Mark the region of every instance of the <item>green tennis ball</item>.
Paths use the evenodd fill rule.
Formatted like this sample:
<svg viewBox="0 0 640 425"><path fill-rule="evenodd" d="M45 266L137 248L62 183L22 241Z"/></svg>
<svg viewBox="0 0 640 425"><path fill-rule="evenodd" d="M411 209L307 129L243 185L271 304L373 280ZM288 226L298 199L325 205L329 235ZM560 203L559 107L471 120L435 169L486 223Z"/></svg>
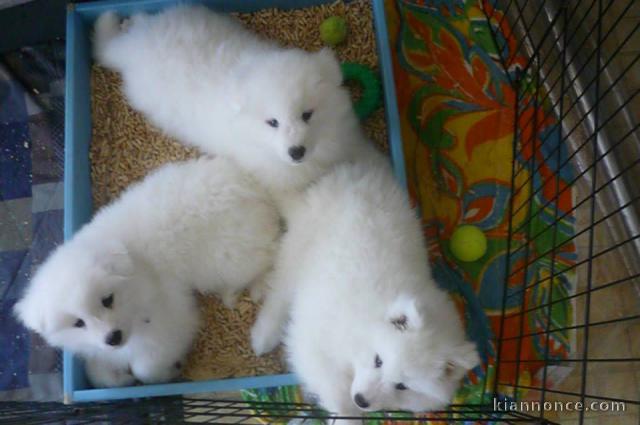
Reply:
<svg viewBox="0 0 640 425"><path fill-rule="evenodd" d="M485 234L477 226L469 225L463 225L454 230L449 242L450 250L457 259L464 262L472 262L481 258L487 252L487 240Z"/></svg>
<svg viewBox="0 0 640 425"><path fill-rule="evenodd" d="M345 40L347 33L347 24L345 18L338 16L331 16L323 21L320 26L320 37L323 42L328 45L333 46L340 44Z"/></svg>

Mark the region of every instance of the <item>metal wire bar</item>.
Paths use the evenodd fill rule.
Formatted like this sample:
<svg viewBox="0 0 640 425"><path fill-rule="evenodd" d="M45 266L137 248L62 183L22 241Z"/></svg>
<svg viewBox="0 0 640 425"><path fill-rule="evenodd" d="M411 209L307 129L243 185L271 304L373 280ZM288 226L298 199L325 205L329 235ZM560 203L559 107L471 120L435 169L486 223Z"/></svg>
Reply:
<svg viewBox="0 0 640 425"><path fill-rule="evenodd" d="M635 27L617 47L611 55L604 67L608 66L625 45L635 33L636 29ZM626 12L633 4L633 0L631 0L627 5L625 9L613 23L610 30L604 35L603 41L607 39L609 35L613 34L614 29L624 17ZM570 80L569 85L575 83L590 62L594 55L596 54L594 49L587 57L583 64L578 70L575 77ZM567 63L568 66L576 59L578 58L578 53L590 39L588 33L587 33L580 44L575 48L576 52L571 59ZM556 85L562 78L560 75L546 91L545 95L541 100L542 105L548 99ZM552 114L559 101L551 104L549 112L545 113L544 117L547 118ZM548 72L542 80L543 85L552 74ZM584 88L588 89L593 84L593 80ZM561 114L558 121L560 121L567 116ZM576 32L567 42L571 42L573 37L578 33ZM525 109L531 105L531 101L529 101L525 107ZM613 1L607 5L607 10L613 3ZM540 70L544 68L544 61L541 67L537 69ZM588 17L588 12L584 14L584 18ZM522 126L527 127L530 121ZM572 108L568 108L567 112L570 112ZM591 29L591 30L595 29L595 24ZM548 54L545 58L545 60L550 56ZM555 59L554 66L558 59L558 58ZM549 27L549 32L553 27ZM594 0L592 5L596 2Z"/></svg>
<svg viewBox="0 0 640 425"><path fill-rule="evenodd" d="M609 180L600 186L595 190L595 195L607 187L609 183L620 178L626 174L630 170L640 163L640 157L630 163L622 169L619 173ZM623 210L636 201L637 197L631 199L613 212L619 212ZM592 199L591 197L587 197L581 201L576 204L578 206L572 208L571 211L575 211L577 208ZM598 223L594 222L588 229L596 225ZM517 233L522 230L522 226L517 229ZM582 231L573 236L574 238L582 233ZM540 209L544 209L549 204L546 204ZM519 269L514 272L516 273L522 270ZM572 180L577 182L577 179ZM569 214L564 214L565 217ZM608 215L610 218L611 214ZM547 225L547 230L549 228ZM540 258L541 256L537 258L536 259Z"/></svg>
<svg viewBox="0 0 640 425"><path fill-rule="evenodd" d="M143 423L167 423L171 424L187 422L210 423L253 423L257 420L265 421L280 420L296 420L298 424L321 419L331 422L337 422L341 420L365 420L363 417L309 414L313 408L311 404L285 403L273 402L269 403L237 401L195 400L172 398L139 403L130 401L126 402L93 403L77 408L56 403L34 403L16 402L0 403L0 423L13 423L11 418L16 419L15 423L23 424L68 422L73 424L86 423L137 423L136 417ZM414 422L425 423L446 421L450 423L462 423L470 421L490 421L494 423L531 423L532 416L509 411L495 412L491 405L452 405L449 409L410 416L403 412L393 411L384 413L385 421L396 423ZM399 413L403 413L405 417L393 417ZM43 409L48 414L42 415ZM38 415L32 418L29 414Z"/></svg>
<svg viewBox="0 0 640 425"><path fill-rule="evenodd" d="M540 170L551 156L553 154L560 149L563 144L583 123L587 119L588 113L593 112L593 107L574 125L553 149L549 156L543 158L540 165L536 168L536 172ZM616 117L618 113L623 112L640 92L640 87L639 89L633 90L631 95L620 104L603 122L600 126L599 130L603 129L608 124ZM594 133L585 140L576 151L571 154L563 163L565 165L570 163L574 156L576 156L580 149L588 144L592 139L595 133ZM619 75L616 80L621 79L625 77L625 73L640 60L640 55L637 55L631 63L629 63L624 72ZM514 191L517 193L526 186L531 179L533 175L531 175ZM606 92L598 101L599 101L613 89L612 85ZM541 139L542 145L552 136L548 136ZM516 173L516 177L522 172L524 168L520 168ZM636 126L633 130L638 127L636 123ZM572 106L576 104L575 102Z"/></svg>
<svg viewBox="0 0 640 425"><path fill-rule="evenodd" d="M525 311L517 314L525 314L529 312L548 307L558 303L568 301L586 294L586 291L580 291L565 297L561 297L556 300L526 309ZM591 292L595 292L628 282L636 279L640 278L640 273L636 273L629 276L599 285L596 287L592 288Z"/></svg>
<svg viewBox="0 0 640 425"><path fill-rule="evenodd" d="M513 30L523 16L523 14L519 13L516 19L512 24L510 27L511 30L509 34L503 34L503 36L504 40L508 40L513 34ZM505 20L514 1L512 0L511 0L505 9L499 23L498 27L501 28ZM508 66L504 68L506 69L504 70L508 70Z"/></svg>
<svg viewBox="0 0 640 425"><path fill-rule="evenodd" d="M549 331L550 333L557 332L562 332L570 330L574 330L583 329L592 326L600 326L613 324L622 322L626 322L636 320L640 318L640 315L634 315L632 316L624 317L589 323L578 325L574 325L563 327L551 329ZM503 341L515 340L519 338L524 338L548 334L546 331L538 331L516 336L503 338L502 337ZM539 362L541 360L535 360Z"/></svg>
<svg viewBox="0 0 640 425"><path fill-rule="evenodd" d="M594 395L590 394L578 393L567 391L552 389L547 389L547 392L578 397L582 399L583 406L584 404L584 399L588 398L590 399L608 401L619 402L627 404L636 405L640 404L640 401L634 400ZM534 390L540 390L538 387L521 385L517 387L520 388ZM502 385L509 386L514 386L507 383L502 383Z"/></svg>
<svg viewBox="0 0 640 425"><path fill-rule="evenodd" d="M592 223L589 227L584 228L562 242L563 246L573 241L588 231L606 221L615 215L630 207L640 199L640 195L638 195L626 203ZM548 225L533 238L528 242L531 242L551 228L560 221L556 220L553 224ZM549 249L533 259L530 263L537 261L545 257L553 250ZM590 198L586 198L578 203L581 206L591 200ZM520 268L514 271L511 276L516 274L523 270L523 267ZM640 160L634 161L633 166L637 165L640 161ZM604 186L595 191L597 193L606 186ZM514 253L519 251L521 247L518 247L514 252ZM570 214L566 213L562 215L565 217ZM573 208L574 211L577 208Z"/></svg>
<svg viewBox="0 0 640 425"><path fill-rule="evenodd" d="M530 25L524 24L524 29L525 37L529 38L529 42L533 45L534 43L532 39L530 39L530 33L533 25L536 21L538 17L544 9L544 2L539 2L540 4L529 24ZM536 57L539 58L538 54L540 45L538 48L534 49L534 53L530 59L528 63L523 70L524 75L529 65ZM518 41L514 50L514 54L518 52L525 41L525 38L523 38ZM516 3L516 8L517 6L519 12L519 16L524 16L524 10L520 7L519 3ZM543 37L543 41L548 33L548 31ZM512 59L516 57L516 55L512 55ZM552 22L555 22L556 17Z"/></svg>
<svg viewBox="0 0 640 425"><path fill-rule="evenodd" d="M602 256L617 249L630 242L634 242L640 238L640 234L638 234L603 250L586 259L577 262L565 268L561 271L548 276L548 278L552 278L558 276L574 269L594 259ZM509 294L508 297L511 297L523 292L539 284L539 282L534 282L536 283L531 284Z"/></svg>
<svg viewBox="0 0 640 425"><path fill-rule="evenodd" d="M541 208L545 208L553 202L554 202L567 190L573 187L573 184L577 182L580 178L587 174L602 160L610 153L627 141L629 137L634 136L637 130L640 129L640 121L617 141L609 145L607 149L602 153L600 157L593 161L590 165L586 167L566 185L564 189L545 202ZM620 111L623 111L640 92L640 89L633 91L633 94L608 117L598 130L602 130L609 122L613 120ZM588 145L595 137L594 133L586 138L582 144L561 163L559 170L571 163L574 157L579 154L580 150ZM517 195L533 178L532 174L515 192ZM531 195L536 195L550 179L545 179L540 187L534 191ZM549 158L548 156L536 169L536 173L541 169ZM556 154L564 141L560 141L557 147L553 149ZM524 203L517 208L516 213L523 209ZM610 180L614 180L613 176Z"/></svg>
<svg viewBox="0 0 640 425"><path fill-rule="evenodd" d="M589 323L590 319L591 297L593 270L593 257L595 232L592 227L589 237L589 241L587 273L587 288L584 317L584 322ZM600 87L601 46L602 40L602 21L603 15L602 0L599 0L598 5L599 13L597 19L597 26L596 85L595 84L596 99L599 99ZM596 203L597 167L594 167L592 178L590 220L592 224L595 219L596 209ZM582 363L581 401L584 405L586 391L587 377L587 362ZM584 327L583 342L583 358L587 358L589 343L589 327ZM600 102L596 101L594 114L595 128L598 129L599 125ZM598 148L597 143L593 143L593 156L594 162L598 157ZM584 411L580 411L579 416L580 423L584 421ZM598 134L599 130L595 130L595 134ZM586 88L583 93L587 92Z"/></svg>
<svg viewBox="0 0 640 425"><path fill-rule="evenodd" d="M545 342L543 358L549 358L550 337L551 319L553 300L553 281L549 281L548 297L546 319L546 331L547 333ZM562 59L563 75L566 68L566 45L567 23L568 19L566 7L562 9L563 15L563 23L564 31L562 31L563 36L562 49ZM558 229L556 225L553 230L552 239L552 245L550 273L553 274L555 271L556 260L557 238ZM548 365L545 364L543 370L542 386L543 388L540 395L540 402L544 403L546 395ZM555 171L556 178L555 183L555 192L557 193L560 189L560 172L561 168L558 167ZM559 212L559 203L556 201L554 211L554 220L556 224ZM559 149L557 153L556 163L560 164L561 157L560 156L561 152ZM544 419L544 412L542 409L539 414L540 419ZM561 91L564 92L564 77L561 83ZM560 103L561 116L563 110L564 102ZM560 126L559 130L561 136L562 129Z"/></svg>
<svg viewBox="0 0 640 425"><path fill-rule="evenodd" d="M507 255L505 263L505 276L509 275L511 259L510 254L511 250L513 222L513 208L514 198L512 195L509 200L509 214L507 238ZM519 131L517 117L514 121L512 157L511 190L515 185L515 176L514 172L516 163L517 141ZM501 315L498 335L503 336L504 328L506 308L507 292L508 285L506 279L503 283L503 291L502 298ZM518 117L518 99L521 93L518 89L520 82L517 74L515 83L516 89L515 116ZM502 349L502 338L498 338L496 358L496 365L500 364ZM494 398L498 393L498 385L500 370L497 366L493 390Z"/></svg>
<svg viewBox="0 0 640 425"><path fill-rule="evenodd" d="M591 198L586 198L576 203L572 208L571 208L561 215L558 220L548 225L534 236L533 240L548 230L559 221L570 216L582 206L586 202ZM636 160L629 164L620 172L608 181L604 183L596 190L596 194L606 188L610 182L624 176L626 172L627 172L638 164L638 160ZM556 200L560 199L558 195L563 193L572 185L566 185L564 189L560 190L552 199ZM631 199L616 211L619 211L625 208L637 199L637 197ZM575 183L585 174L581 173L579 176L571 180L571 183ZM550 204L547 202L539 209L544 209ZM515 231L517 232L521 231L523 226L521 226ZM588 166L586 171L590 170L593 166ZM614 145L611 149L615 149ZM640 128L640 123L637 127Z"/></svg>
<svg viewBox="0 0 640 425"><path fill-rule="evenodd" d="M529 161L532 171L535 166L535 158L537 134L538 127L537 126L538 122L534 119L533 131L530 138L526 143L532 143L532 153ZM530 253L530 244L526 243L525 246L525 261L523 277L523 286L525 286L527 273L530 262L528 261ZM525 319L523 315L519 315L519 334L522 335L524 331L524 327ZM520 361L516 362L515 383L517 387L520 377ZM522 338L519 338L517 345L517 359L520 360L522 351ZM529 197L529 204L528 213L531 214L533 210L533 197ZM527 240L530 238L532 228L531 224L527 226L526 236ZM525 309L526 299L524 295L521 300L520 310ZM535 97L537 100L539 93L540 87L538 82L536 84ZM537 110L538 104L536 100L533 107ZM516 114L515 121L519 122L519 117ZM514 392L513 397L517 399L517 393ZM505 285L506 287L509 274L506 278ZM538 114L533 114L535 118ZM517 160L514 156L514 162Z"/></svg>
<svg viewBox="0 0 640 425"><path fill-rule="evenodd" d="M603 66L604 69L611 64L618 54L635 33L638 27L634 27L627 35L609 57L607 61ZM580 58L584 62L578 69L575 76L569 80L569 85L574 84L581 76L583 72L596 54L596 50L594 50L584 59ZM619 24L621 20L625 17L625 12L633 5L633 0L626 6L624 11L620 15L613 23L610 30L603 36L603 42L613 33L615 26ZM579 58L578 53L590 39L587 32L581 44L576 47L573 57L566 64L571 65L575 59ZM594 78L585 86L585 90L577 97L582 97L588 88L589 89L596 79ZM545 114L545 117L549 117L559 101L554 102L556 103L552 103L548 113ZM548 99L553 90L547 89L541 103L543 103ZM558 117L561 122L570 112L573 107L567 108L567 113ZM543 80L543 84L550 77L551 73L547 73ZM562 77L558 77L551 86L552 89ZM530 107L531 101L529 101L525 108ZM609 7L614 3L612 2L606 7ZM523 125L527 126L528 122ZM591 29L595 29L595 25ZM537 68L540 70L544 68Z"/></svg>
<svg viewBox="0 0 640 425"><path fill-rule="evenodd" d="M555 363L579 363L584 364L592 362L608 363L609 362L614 363L625 362L640 362L640 358L608 358L604 359L600 358L581 358L579 359L547 359L547 361L552 361ZM542 361L539 359L521 359L517 360L503 360L503 363L539 363Z"/></svg>

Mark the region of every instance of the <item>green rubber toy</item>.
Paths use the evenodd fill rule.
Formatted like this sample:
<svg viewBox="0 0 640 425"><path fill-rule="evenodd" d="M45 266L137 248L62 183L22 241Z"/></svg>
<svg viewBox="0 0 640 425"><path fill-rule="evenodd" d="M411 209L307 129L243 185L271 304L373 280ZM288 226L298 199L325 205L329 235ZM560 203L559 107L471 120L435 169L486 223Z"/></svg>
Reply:
<svg viewBox="0 0 640 425"><path fill-rule="evenodd" d="M354 109L359 119L363 120L372 114L381 104L382 94L380 82L374 70L367 66L358 63L348 62L343 62L341 66L344 81L353 81L357 83L362 87L363 91L361 98L354 104Z"/></svg>

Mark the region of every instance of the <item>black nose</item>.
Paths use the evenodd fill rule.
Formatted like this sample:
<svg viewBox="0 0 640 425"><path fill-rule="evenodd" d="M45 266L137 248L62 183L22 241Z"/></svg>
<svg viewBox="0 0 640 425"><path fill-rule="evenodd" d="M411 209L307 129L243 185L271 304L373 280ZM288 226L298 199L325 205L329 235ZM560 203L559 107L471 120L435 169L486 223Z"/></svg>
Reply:
<svg viewBox="0 0 640 425"><path fill-rule="evenodd" d="M117 346L121 344L122 340L122 334L121 330L115 330L108 334L106 338L105 343L111 346Z"/></svg>
<svg viewBox="0 0 640 425"><path fill-rule="evenodd" d="M307 149L303 146L294 146L289 148L288 152L291 158L296 161L300 161L304 156Z"/></svg>
<svg viewBox="0 0 640 425"><path fill-rule="evenodd" d="M357 393L354 397L355 404L361 408L366 408L370 406L369 402L365 399L363 395L359 393Z"/></svg>

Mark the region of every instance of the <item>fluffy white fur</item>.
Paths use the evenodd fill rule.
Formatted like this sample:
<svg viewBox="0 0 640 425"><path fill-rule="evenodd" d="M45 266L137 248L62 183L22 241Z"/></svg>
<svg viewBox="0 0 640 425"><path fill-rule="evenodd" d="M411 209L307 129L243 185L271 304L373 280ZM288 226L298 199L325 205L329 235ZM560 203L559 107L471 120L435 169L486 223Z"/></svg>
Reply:
<svg viewBox="0 0 640 425"><path fill-rule="evenodd" d="M215 13L202 6L178 6L155 15L139 14L123 22L114 13L106 12L96 21L94 37L94 53L99 63L121 73L126 95L133 107L144 113L153 123L182 142L196 146L207 152L231 157L265 184L279 203L284 203L335 164L359 156L371 147L365 141L347 91L341 86L342 76L339 64L332 51L327 49L314 53L292 48L286 49L252 34L230 17ZM288 151L294 147L304 147L305 155L295 160ZM278 120L277 129L268 124L268 120Z"/></svg>
<svg viewBox="0 0 640 425"><path fill-rule="evenodd" d="M267 193L234 163L224 158L201 158L187 162L165 165L125 191L119 199L104 208L69 241L57 248L37 271L24 296L15 307L15 312L25 325L39 333L53 346L65 348L86 358L88 375L97 386L127 385L137 380L147 383L165 382L179 373L175 362L180 362L189 349L198 326L198 316L193 294L194 290L219 294L229 306L237 294L271 267L280 229L277 210ZM118 330L121 336L114 346L107 343Z"/></svg>
<svg viewBox="0 0 640 425"><path fill-rule="evenodd" d="M281 338L281 331L289 316L285 340L291 366L309 391L317 394L322 405L330 411L345 415L359 415L359 410L402 409L421 411L442 407L449 403L462 376L479 361L474 345L468 342L454 306L448 295L437 287L431 275L420 224L401 189L394 180L385 159L341 165L309 188L305 198L293 209L270 283L271 287L252 331L252 343L257 354L274 349ZM356 398L366 401L360 407L356 405ZM401 382L407 389L395 389ZM382 364L376 368L376 356Z"/></svg>

